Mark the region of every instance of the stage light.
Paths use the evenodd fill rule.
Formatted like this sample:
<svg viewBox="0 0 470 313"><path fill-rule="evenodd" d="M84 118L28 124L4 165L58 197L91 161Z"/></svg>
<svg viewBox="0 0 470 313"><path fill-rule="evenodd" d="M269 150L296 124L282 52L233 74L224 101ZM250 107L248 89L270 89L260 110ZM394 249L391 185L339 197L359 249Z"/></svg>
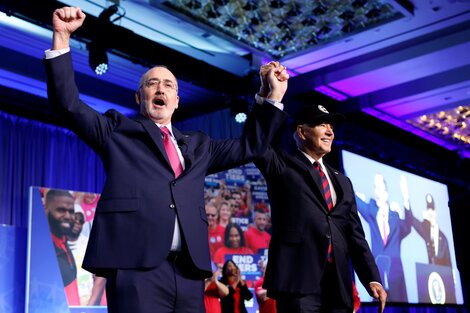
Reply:
<svg viewBox="0 0 470 313"><path fill-rule="evenodd" d="M101 22L101 25L103 28L98 29L95 36L88 45L89 55L89 64L93 71L98 75L102 75L106 73L109 68L107 52L109 43L109 39L107 36L105 29L114 22L122 18L125 14L125 12L121 10L121 13L117 14L120 10L119 1L115 1L115 4L110 6L106 8L99 14L98 18ZM116 14L119 15L111 21L111 17Z"/></svg>
<svg viewBox="0 0 470 313"><path fill-rule="evenodd" d="M351 35L358 31L396 20L405 16L402 12L386 1L378 0L333 1L327 2L315 1L267 0L263 1L249 0L242 1L236 0L216 0L212 1L192 0L166 0L161 3L168 8L213 28L225 36L227 35L252 47L259 51L268 53L276 59L322 44Z"/></svg>
<svg viewBox="0 0 470 313"><path fill-rule="evenodd" d="M88 47L89 51L89 64L92 69L96 74L101 76L102 75L106 73L109 67L108 62L108 58L106 50L106 48L96 41L91 41Z"/></svg>
<svg viewBox="0 0 470 313"><path fill-rule="evenodd" d="M244 98L233 99L230 106L231 114L234 118L237 123L243 123L245 122L247 118L248 108L248 103L246 99Z"/></svg>
<svg viewBox="0 0 470 313"><path fill-rule="evenodd" d="M442 137L445 139L451 139L460 144L463 149L470 149L470 144L469 140L470 132L467 127L467 120L470 115L470 106L459 106L459 107L445 111L441 111L431 114L423 115L407 122L437 137Z"/></svg>
<svg viewBox="0 0 470 313"><path fill-rule="evenodd" d="M98 17L100 19L106 21L110 21L111 16L112 16L118 12L119 8L119 6L115 4L106 8L102 11Z"/></svg>
<svg viewBox="0 0 470 313"><path fill-rule="evenodd" d="M235 121L238 123L243 123L245 122L247 118L247 114L242 112L235 114Z"/></svg>

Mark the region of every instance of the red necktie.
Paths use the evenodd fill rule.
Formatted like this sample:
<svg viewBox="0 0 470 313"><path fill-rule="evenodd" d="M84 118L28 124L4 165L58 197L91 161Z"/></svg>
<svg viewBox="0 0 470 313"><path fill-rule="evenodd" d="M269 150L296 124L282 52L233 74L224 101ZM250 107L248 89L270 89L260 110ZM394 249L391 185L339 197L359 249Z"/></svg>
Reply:
<svg viewBox="0 0 470 313"><path fill-rule="evenodd" d="M314 168L318 171L321 179L321 181L323 192L329 211L333 208L333 204L330 187L327 179L325 174L322 169L319 163L315 161L313 164ZM332 261L333 263L333 254L331 240L331 236L329 240L330 240L327 253L327 261L331 263Z"/></svg>
<svg viewBox="0 0 470 313"><path fill-rule="evenodd" d="M178 177L183 171L182 165L180 160L175 146L170 137L170 132L168 128L164 126L160 128L163 137L163 141L166 152L172 168L176 177Z"/></svg>
<svg viewBox="0 0 470 313"><path fill-rule="evenodd" d="M385 219L385 218L384 216L382 224L383 230L383 241L384 247L387 243L387 223Z"/></svg>
<svg viewBox="0 0 470 313"><path fill-rule="evenodd" d="M333 204L330 187L327 178L320 165L317 161L313 163L315 169L319 172L320 177L324 196L329 210L333 209Z"/></svg>

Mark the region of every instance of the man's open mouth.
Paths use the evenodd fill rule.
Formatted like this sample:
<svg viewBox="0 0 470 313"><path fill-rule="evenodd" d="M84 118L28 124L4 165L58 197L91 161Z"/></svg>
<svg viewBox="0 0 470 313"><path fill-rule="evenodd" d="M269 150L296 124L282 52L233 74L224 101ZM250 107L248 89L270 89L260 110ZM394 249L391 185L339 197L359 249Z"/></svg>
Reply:
<svg viewBox="0 0 470 313"><path fill-rule="evenodd" d="M161 106L165 105L165 103L163 99L159 99L157 98L153 100L153 104Z"/></svg>

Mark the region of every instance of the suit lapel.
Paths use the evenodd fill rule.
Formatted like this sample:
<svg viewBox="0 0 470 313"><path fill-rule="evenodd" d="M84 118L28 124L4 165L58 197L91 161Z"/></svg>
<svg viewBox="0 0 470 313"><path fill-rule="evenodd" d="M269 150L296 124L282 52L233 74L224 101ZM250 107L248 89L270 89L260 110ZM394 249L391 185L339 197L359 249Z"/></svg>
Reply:
<svg viewBox="0 0 470 313"><path fill-rule="evenodd" d="M147 118L141 115L139 115L134 119L142 124L145 129L152 139L156 146L158 150L166 161L167 165L171 168L171 165L168 158L163 142L161 133L159 128L154 122ZM177 142L179 148L185 161L185 168L183 174L188 171L193 163L193 155L189 147L191 143L191 137L180 132L177 128L172 126L172 132Z"/></svg>
<svg viewBox="0 0 470 313"><path fill-rule="evenodd" d="M145 129L152 139L158 150L162 156L166 161L167 165L171 168L171 164L170 163L167 155L164 146L160 129L159 128L154 122L147 118L143 116L140 115L135 118L135 120L141 123Z"/></svg>
<svg viewBox="0 0 470 313"><path fill-rule="evenodd" d="M311 181L306 181L307 185L311 186L312 191L317 195L316 199L319 199L321 206L325 212L328 212L328 207L323 193L323 189L321 185L321 179L318 172L314 168L309 159L299 151L297 150L295 154L295 158L294 159L298 165L308 172L311 179Z"/></svg>

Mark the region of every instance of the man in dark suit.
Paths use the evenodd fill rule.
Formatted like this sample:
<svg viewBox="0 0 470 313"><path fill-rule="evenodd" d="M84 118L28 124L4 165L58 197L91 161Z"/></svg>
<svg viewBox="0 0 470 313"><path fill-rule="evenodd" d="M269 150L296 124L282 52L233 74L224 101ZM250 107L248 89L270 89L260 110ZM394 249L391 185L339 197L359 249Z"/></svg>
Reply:
<svg viewBox="0 0 470 313"><path fill-rule="evenodd" d="M406 178L403 174L400 179L400 187L403 197L405 212L405 220L414 227L416 231L425 241L427 251L429 264L433 264L452 267L448 240L438 225L437 210L436 212L434 197L430 194L426 194L425 198L426 202L426 209L423 213L423 220L421 221L414 216L410 208L410 200L408 184Z"/></svg>
<svg viewBox="0 0 470 313"><path fill-rule="evenodd" d="M361 281L372 297L380 300L380 313L385 307L386 293L382 287L379 273L368 245L365 239L364 232L356 208L352 184L348 178L325 163L322 158L331 151L331 146L334 138L333 125L344 117L342 115L330 114L322 105L312 105L301 108L294 118L294 137L298 149L292 155L270 147L263 157L255 162L267 181L268 193L272 208L272 236L269 248L268 263L263 287L268 290L268 296L276 299L278 312L353 312L352 267L356 271Z"/></svg>
<svg viewBox="0 0 470 313"><path fill-rule="evenodd" d="M383 284L387 292L389 302L407 302L408 300L403 265L401 259L401 242L411 231L411 216L407 199L403 193L403 188L401 188L404 203L402 208L395 202L390 202L387 184L383 174L376 174L374 177L374 197L367 202L361 193L356 193L356 201L358 210L370 227L371 241L371 248L380 272ZM401 180L400 184L404 184Z"/></svg>
<svg viewBox="0 0 470 313"><path fill-rule="evenodd" d="M451 267L451 258L448 241L441 229L439 228L436 210L434 200L431 194L426 194L426 211L423 212L423 220L421 221L413 216L411 217L412 225L420 236L425 240L428 256L428 260L430 264L434 264Z"/></svg>
<svg viewBox="0 0 470 313"><path fill-rule="evenodd" d="M175 76L165 67L160 66L152 68L143 75L135 95L141 115L131 119L112 109L101 115L81 101L75 84L69 44L71 34L82 25L85 15L78 7L65 7L55 11L53 15L53 44L51 50L46 51L46 66L49 100L64 122L102 158L107 178L96 212L83 267L92 272L107 278L106 292L109 312L135 313L166 312L204 312L203 292L204 288L204 278L212 276L208 244L208 225L204 205L204 179L206 175L227 169L247 162L265 150L273 134L285 118L285 113L274 106L283 106L280 102L287 88L287 74L284 67L277 62L272 62L265 67L270 85L269 103L255 104L240 140L214 140L199 132L182 132L171 126L171 118L179 103L178 86Z"/></svg>

